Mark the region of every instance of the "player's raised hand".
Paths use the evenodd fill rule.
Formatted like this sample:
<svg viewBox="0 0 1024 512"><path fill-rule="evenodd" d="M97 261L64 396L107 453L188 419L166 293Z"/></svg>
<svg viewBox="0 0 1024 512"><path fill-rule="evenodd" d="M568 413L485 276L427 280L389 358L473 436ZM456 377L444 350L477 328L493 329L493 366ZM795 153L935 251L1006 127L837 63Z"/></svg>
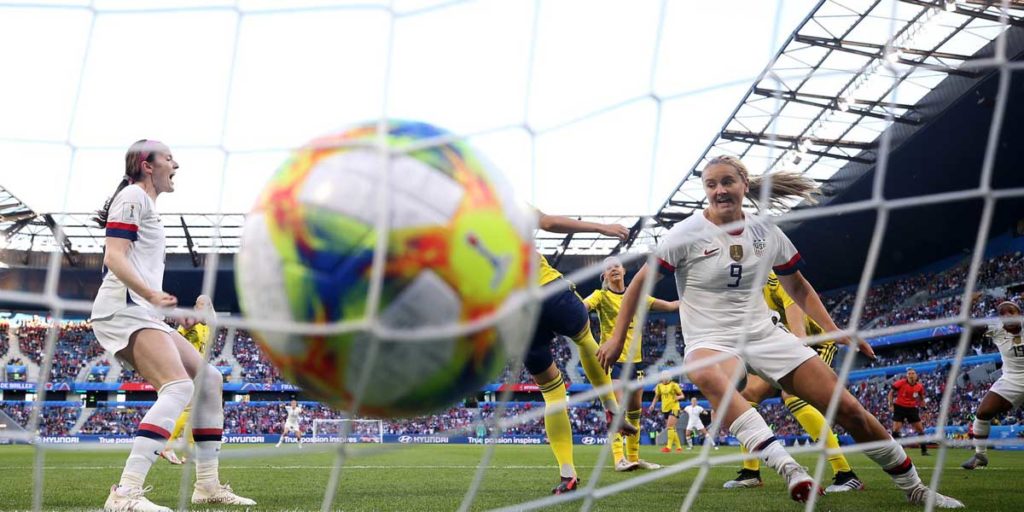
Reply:
<svg viewBox="0 0 1024 512"><path fill-rule="evenodd" d="M854 348L872 360L878 359L873 349L869 343L860 337L854 336L844 336L837 339L840 344L846 345Z"/></svg>
<svg viewBox="0 0 1024 512"><path fill-rule="evenodd" d="M629 233L629 229L619 224L602 224L599 228L599 233L611 237L624 241L628 238Z"/></svg>

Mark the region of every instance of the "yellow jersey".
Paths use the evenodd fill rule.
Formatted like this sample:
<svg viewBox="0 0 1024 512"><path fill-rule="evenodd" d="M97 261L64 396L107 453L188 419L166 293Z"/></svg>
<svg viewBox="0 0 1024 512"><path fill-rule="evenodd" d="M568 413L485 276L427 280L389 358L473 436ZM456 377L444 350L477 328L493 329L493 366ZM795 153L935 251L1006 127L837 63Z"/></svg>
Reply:
<svg viewBox="0 0 1024 512"><path fill-rule="evenodd" d="M658 383L655 388L655 398L661 400L661 412L669 412L679 409L679 405L676 397L683 394L681 388L677 382L673 381L666 384Z"/></svg>
<svg viewBox="0 0 1024 512"><path fill-rule="evenodd" d="M623 294L608 289L597 289L583 301L589 311L596 311L599 318L601 342L610 339L615 327L615 321L621 307ZM635 318L630 323L626 336L626 340L617 362L622 363L626 362L630 349L634 328ZM642 361L642 334L633 361L634 363ZM655 299L648 295L646 307L650 308Z"/></svg>
<svg viewBox="0 0 1024 512"><path fill-rule="evenodd" d="M768 281L763 288L763 292L765 300L770 309L779 314L784 325L788 327L789 323L786 317L785 309L795 303L782 286L774 272L769 272ZM811 336L820 334L824 332L823 328L807 315L804 315L804 325L807 336ZM817 346L825 346L834 344L833 340Z"/></svg>
<svg viewBox="0 0 1024 512"><path fill-rule="evenodd" d="M562 274L551 266L543 254L538 253L539 263L539 270L538 274L539 282L541 286L545 285L563 276Z"/></svg>
<svg viewBox="0 0 1024 512"><path fill-rule="evenodd" d="M197 323L191 328L186 330L184 326L179 326L178 331L199 353L205 355L205 351L208 345L209 337L209 328L206 324Z"/></svg>

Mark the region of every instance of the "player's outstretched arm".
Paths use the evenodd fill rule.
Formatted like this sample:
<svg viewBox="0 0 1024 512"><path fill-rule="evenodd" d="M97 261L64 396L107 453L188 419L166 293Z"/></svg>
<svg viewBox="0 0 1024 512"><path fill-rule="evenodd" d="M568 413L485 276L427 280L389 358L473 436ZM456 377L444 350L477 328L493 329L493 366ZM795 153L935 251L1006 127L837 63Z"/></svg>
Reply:
<svg viewBox="0 0 1024 512"><path fill-rule="evenodd" d="M800 338L806 337L806 332L804 322L804 311L797 305L794 303L785 308L787 323L787 327L791 333Z"/></svg>
<svg viewBox="0 0 1024 512"><path fill-rule="evenodd" d="M666 301L659 299L655 299L651 305L650 309L654 311L661 312L673 312L678 311L679 307L679 300L670 301Z"/></svg>
<svg viewBox="0 0 1024 512"><path fill-rule="evenodd" d="M598 233L624 241L628 237L629 229L619 224L606 224L583 221L564 216L550 215L545 214L537 210L539 216L538 221L538 227L543 230L555 233L560 233L564 234L588 232Z"/></svg>
<svg viewBox="0 0 1024 512"><path fill-rule="evenodd" d="M789 275L779 275L778 278L784 289L798 306L827 332L833 332L839 330L825 308L819 296L812 286L804 277L799 270ZM867 356L874 359L875 355L871 346L865 341L860 339L854 340L848 337L841 337L836 341L849 345L856 345L858 349Z"/></svg>
<svg viewBox="0 0 1024 512"><path fill-rule="evenodd" d="M605 370L609 369L622 352L628 327L637 311L645 281L651 273L646 263L636 274L628 286L623 296L619 312L616 319L614 331L608 340L602 343L597 353L597 358ZM653 278L657 281L661 276L656 271Z"/></svg>

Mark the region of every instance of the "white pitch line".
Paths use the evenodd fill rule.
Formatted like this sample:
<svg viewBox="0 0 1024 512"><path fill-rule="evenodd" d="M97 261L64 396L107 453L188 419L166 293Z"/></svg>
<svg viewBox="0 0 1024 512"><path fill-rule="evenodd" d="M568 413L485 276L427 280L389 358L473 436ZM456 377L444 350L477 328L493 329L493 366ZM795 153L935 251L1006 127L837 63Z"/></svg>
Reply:
<svg viewBox="0 0 1024 512"><path fill-rule="evenodd" d="M423 469L427 470L446 469L476 469L478 465L345 465L345 469L378 469L382 470L405 469ZM292 470L303 469L332 469L333 465L248 465L244 466L224 465L223 468L234 469ZM112 469L123 469L123 464L119 465L83 466L60 466L49 465L43 467L47 470L89 470ZM505 470L540 469L553 469L554 465L503 465L501 466L491 466L490 469ZM994 471L1015 471L1020 469L1016 467L994 467L990 466L983 469L975 470L975 472ZM32 465L23 465L21 466L7 466L6 469L33 469ZM934 470L935 466L923 466L915 464L918 469ZM578 468L593 468L596 466L580 465L574 465ZM950 466L947 470L953 470Z"/></svg>

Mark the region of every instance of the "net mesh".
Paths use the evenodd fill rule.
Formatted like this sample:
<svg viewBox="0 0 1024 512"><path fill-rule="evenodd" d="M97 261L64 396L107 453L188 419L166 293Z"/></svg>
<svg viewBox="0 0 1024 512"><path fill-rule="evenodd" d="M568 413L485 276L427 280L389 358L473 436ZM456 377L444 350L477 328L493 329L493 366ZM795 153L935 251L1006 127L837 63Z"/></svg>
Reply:
<svg viewBox="0 0 1024 512"><path fill-rule="evenodd" d="M881 134L871 198L861 202L792 211L770 219L774 222L795 221L859 211L875 211L876 215L869 251L853 301L847 334L877 335L908 331L908 325L877 329L859 329L870 286L892 212L901 208L967 199L981 199L984 204L958 314L912 326L916 328L957 324L967 326L982 324L970 318L970 306L997 202L1022 197L1021 189L994 190L992 183L999 134L1002 129L1012 70L1024 68L1021 63L1008 61L1002 32L989 37L997 42L992 56L960 62L959 68L978 71L997 70L998 86L985 155L977 187L941 194L886 201L884 187L892 134L887 128L899 117L900 91L906 77L894 72L909 45L909 37L897 20L905 21L902 11L909 5L919 7L916 23L924 24L950 3L940 0L936 2L888 2L891 16L877 15L878 2L848 5L826 0L810 7L817 12L823 9L845 9L854 13L872 11L888 28L883 48L886 63L873 60L870 66L851 63L850 68L831 72L870 71L877 78L852 84L863 89L887 82L880 106L885 124L874 129ZM175 147L211 150L222 154L223 166L218 179L205 182L214 192L210 198L216 212L223 212L230 190L232 157L243 157L254 149L232 150L230 109L226 107L236 100L250 78L234 72L244 66L242 61L253 57L241 49L246 22L261 23L269 17L283 17L302 12L374 11L385 17L387 59L379 70L385 93L368 96L379 100L372 113L383 121L406 106L392 104L387 93L398 80L409 80L409 76L397 75L391 65L397 37L424 37L422 31L410 26L406 35L396 26L399 22L450 10L494 7L493 2L476 1L392 2L311 2L282 4L259 2L192 3L183 1L140 7L136 3L96 1L71 7L89 18L81 67L64 136L29 138L27 142L56 143L68 148L68 162L77 162L81 151L104 148L79 141L90 139L75 132L78 116L94 107L80 102L90 81L83 78L99 51L106 51L108 42L96 39L97 27L117 17L143 12L168 19L181 14L209 12L211 16L226 16L235 22L233 37L225 46L231 71L219 103L224 106L216 145L179 145ZM643 155L631 162L629 168L637 168L636 160L646 165L646 202L648 206L664 193L656 176L667 149L662 130L674 101L685 100L699 93L665 94L658 86L658 73L664 66L664 49L670 31L667 25L672 10L694 9L690 14L700 22L700 8L678 2L650 2L643 7L652 14L651 39L648 49L649 71L633 71L641 85L638 93L621 101L595 100L604 103L595 109L578 108L549 114L536 112L538 100L531 92L538 86L538 70L557 65L544 52L539 38L551 36L542 30L545 9L568 8L549 1L535 0L523 26L527 29L518 41L529 48L525 62L516 63L527 68L525 80L514 85L524 91L521 104L512 108L507 122L482 121L459 133L459 137L470 139L508 131L526 135L530 150L527 164L533 200L544 200L540 186L557 188L558 177L540 175L536 155L546 149L542 137L585 124L590 120L611 116L627 105L642 103L652 106L651 125L632 152ZM715 456L705 444L697 457L609 485L601 478L608 465L609 447L602 450L593 470L583 478L588 484L579 492L510 504L506 510L534 510L569 501L579 501L581 510L590 510L603 498L696 468L697 474L681 502L681 510L691 510L712 466L737 463L742 456L735 454ZM62 299L57 292L61 277L61 252L54 250L50 255L44 288L40 293L0 290L3 299L48 307L55 323L68 312L87 313L92 308L89 302ZM903 438L900 443L937 442L939 447L930 486L939 488L948 452L945 430L956 379L968 346L969 329L964 329L958 341L954 363L948 374L934 433L922 438ZM771 107L763 107L762 115L768 126L761 136L771 144L757 173L773 171L788 165L799 165L794 155L814 152L779 149L785 141L782 110L792 104L776 93ZM291 325L268 325L236 318L215 318L216 325L232 328L266 328L302 332L341 332L358 329L380 329L373 317L380 292L381 264L387 239L380 236L374 263L376 275L369 302L371 311L369 324L317 326ZM32 408L25 434L2 432L1 436L29 442L41 423L42 403L60 329L48 329L43 347L37 388L40 395ZM505 413L506 392L493 417L481 420L495 438L508 428L542 418L544 410ZM765 73L731 83L709 83L705 90L726 89L740 85L746 87L753 78L756 83L773 83L781 92L804 74L795 72L791 75L770 65ZM310 449L335 450L336 457L322 503L323 511L333 508L338 484L353 453L345 445ZM493 460L495 443L486 447L459 510L471 509ZM39 443L35 444L33 510L43 509L44 460L48 451L62 448ZM694 369L694 365L683 365L654 376L622 384L626 392L658 382L664 376L676 378ZM206 257L202 290L205 295L214 296L218 253L215 249ZM827 454L823 441L789 450L793 453L812 452L819 456L813 471L817 481L821 481ZM278 152L292 147L294 142L271 139L259 141L257 151ZM989 21L1004 30L1008 23L1011 3L1006 0ZM838 372L840 384L847 382L856 354L849 350L841 361ZM858 101L852 87L848 95L833 97L835 109L845 112ZM224 458L266 457L267 453L256 448L225 451ZM362 423L340 420L333 422L342 438L360 430ZM602 389L572 395L568 407L596 400ZM843 387L838 385L825 414L831 424L837 413L838 396ZM781 26L781 15L775 15L770 42L778 40L787 29ZM575 272L569 278L580 279L594 276L602 270L596 265ZM182 476L180 506L184 507L191 476L187 469ZM63 177L65 203L72 194L71 165ZM555 290L533 289L528 300L534 305ZM0 9L30 9L44 6L30 2L0 5ZM823 137L828 128L823 122L808 138ZM438 331L424 332L409 336L410 340L437 336ZM872 448L871 443L844 448L847 453ZM371 454L398 448L383 445L359 454ZM708 429L715 433L723 426L720 414ZM514 380L520 373L519 363L513 362L510 374ZM768 270L762 267L755 283L763 282ZM570 2L572 9L585 10L591 6ZM817 498L813 493L805 509L813 509ZM624 260L644 259L642 254L628 254ZM386 228L386 216L379 215L379 228ZM939 68L944 64L932 62L921 69ZM962 2L952 8L977 9ZM62 235L59 224L54 227L59 244ZM805 173L818 170L805 161ZM218 238L219 225L213 223L214 241ZM639 312L638 325L644 325L645 313ZM17 142L18 137L5 137L3 143ZM711 147L711 155L729 148ZM660 234L657 227L647 230L656 237ZM781 0L774 5L777 12L782 12ZM386 201L382 202L380 212L388 211ZM650 280L644 292L649 293L653 284ZM614 425L624 421L620 412ZM733 377L736 382L742 377L739 371ZM372 349L367 357L371 359L377 355ZM311 30L329 30L328 25ZM810 344L823 338L809 338ZM747 340L740 340L741 352ZM758 293L759 284L750 291ZM283 449L282 456L293 453Z"/></svg>

